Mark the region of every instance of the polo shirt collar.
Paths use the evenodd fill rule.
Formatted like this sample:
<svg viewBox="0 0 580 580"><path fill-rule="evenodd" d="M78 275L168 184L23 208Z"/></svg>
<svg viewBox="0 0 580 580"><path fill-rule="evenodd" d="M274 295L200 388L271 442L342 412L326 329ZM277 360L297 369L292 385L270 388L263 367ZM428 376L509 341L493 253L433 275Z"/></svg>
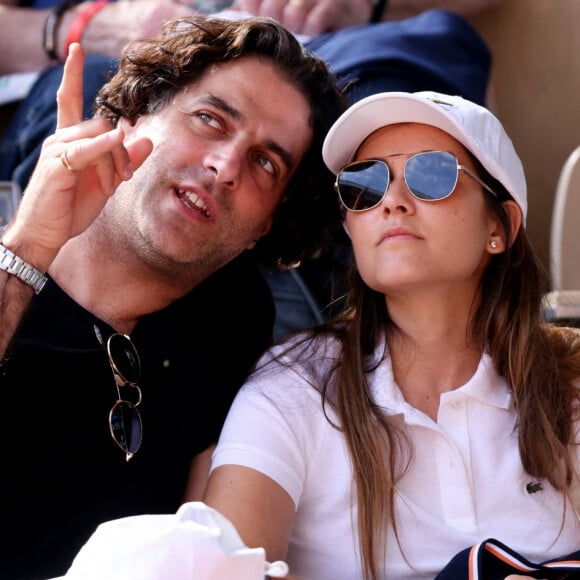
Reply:
<svg viewBox="0 0 580 580"><path fill-rule="evenodd" d="M475 399L483 404L506 410L511 408L513 401L512 394L504 378L499 375L488 352L484 352L473 376L462 386L442 395L441 402L446 402L458 397L466 396ZM389 414L403 413L408 417L417 414L417 410L406 402L399 387L394 380L390 356L387 349L383 360L369 378L371 391L375 402L380 406L386 409ZM382 353L385 345L381 344L377 349L376 353Z"/></svg>

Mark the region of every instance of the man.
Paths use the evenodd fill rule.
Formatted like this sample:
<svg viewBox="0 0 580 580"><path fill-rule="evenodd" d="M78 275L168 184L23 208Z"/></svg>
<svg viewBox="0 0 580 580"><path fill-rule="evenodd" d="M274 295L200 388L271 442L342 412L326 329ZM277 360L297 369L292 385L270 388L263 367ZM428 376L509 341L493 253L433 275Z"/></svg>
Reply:
<svg viewBox="0 0 580 580"><path fill-rule="evenodd" d="M173 512L185 498L200 497L208 451L216 439L233 395L270 339L274 314L271 298L251 255L286 264L317 248L326 228L338 215L331 174L324 169L320 151L325 133L344 106L324 63L303 50L293 36L271 20L229 21L196 17L167 23L159 37L129 45L116 75L98 93L95 118L82 122L82 50L73 44L59 92L57 132L47 139L16 215L2 236L0 283L0 350L7 349L0 371L4 413L2 425L2 522L1 575L12 580L56 576L65 572L79 548L100 522L135 513ZM13 267L17 261L31 266L23 270ZM190 467L193 476L185 493Z"/></svg>

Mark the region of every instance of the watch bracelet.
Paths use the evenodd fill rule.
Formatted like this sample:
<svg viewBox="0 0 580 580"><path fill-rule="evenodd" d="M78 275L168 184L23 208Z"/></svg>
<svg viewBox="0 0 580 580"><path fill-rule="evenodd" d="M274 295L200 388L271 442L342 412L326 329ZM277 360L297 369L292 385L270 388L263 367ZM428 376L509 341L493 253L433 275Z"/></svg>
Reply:
<svg viewBox="0 0 580 580"><path fill-rule="evenodd" d="M6 271L7 273L15 276L23 282L33 288L36 294L40 293L47 281L47 277L38 270L13 253L0 242L0 270Z"/></svg>

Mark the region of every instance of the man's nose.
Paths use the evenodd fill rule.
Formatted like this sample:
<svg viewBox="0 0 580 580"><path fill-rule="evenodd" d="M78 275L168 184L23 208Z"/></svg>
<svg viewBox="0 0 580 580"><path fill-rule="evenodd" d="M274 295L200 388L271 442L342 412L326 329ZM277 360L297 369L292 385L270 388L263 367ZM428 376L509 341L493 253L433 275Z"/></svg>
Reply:
<svg viewBox="0 0 580 580"><path fill-rule="evenodd" d="M242 145L232 142L216 144L207 154L204 159L205 168L215 174L217 182L234 188L239 182L245 158L245 154Z"/></svg>

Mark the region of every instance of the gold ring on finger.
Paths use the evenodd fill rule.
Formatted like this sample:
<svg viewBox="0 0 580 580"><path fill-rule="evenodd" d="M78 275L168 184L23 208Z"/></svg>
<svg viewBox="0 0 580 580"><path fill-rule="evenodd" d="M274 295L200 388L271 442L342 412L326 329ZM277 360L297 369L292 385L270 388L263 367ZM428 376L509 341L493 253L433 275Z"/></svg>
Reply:
<svg viewBox="0 0 580 580"><path fill-rule="evenodd" d="M60 159L63 165L68 171L73 172L74 172L74 170L69 161L67 155L66 151L63 151L60 156Z"/></svg>

